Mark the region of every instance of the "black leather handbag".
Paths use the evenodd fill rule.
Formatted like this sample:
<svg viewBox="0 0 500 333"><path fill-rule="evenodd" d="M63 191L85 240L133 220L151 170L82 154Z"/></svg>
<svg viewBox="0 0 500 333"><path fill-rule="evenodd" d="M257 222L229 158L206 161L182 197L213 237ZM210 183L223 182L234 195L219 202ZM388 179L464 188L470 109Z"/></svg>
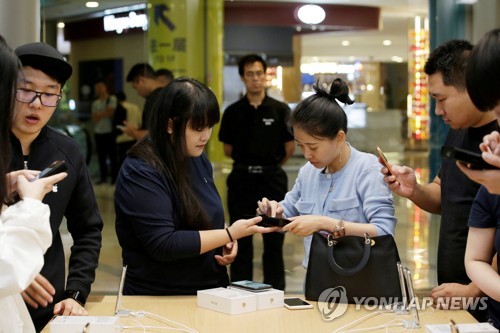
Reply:
<svg viewBox="0 0 500 333"><path fill-rule="evenodd" d="M346 236L336 239L328 238L319 233L313 233L305 284L305 296L307 300L317 301L322 292L330 288L345 287L345 297L339 299L339 301L353 304L358 302L364 297L373 303L385 298L385 302L401 302L402 298L397 265L400 259L394 238L390 235L371 237Z"/></svg>

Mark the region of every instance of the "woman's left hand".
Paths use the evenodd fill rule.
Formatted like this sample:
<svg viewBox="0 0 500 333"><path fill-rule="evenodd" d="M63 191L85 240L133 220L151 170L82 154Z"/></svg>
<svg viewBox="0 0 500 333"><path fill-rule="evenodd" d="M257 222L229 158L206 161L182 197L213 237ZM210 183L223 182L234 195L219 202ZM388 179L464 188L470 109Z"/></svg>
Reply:
<svg viewBox="0 0 500 333"><path fill-rule="evenodd" d="M222 266L226 266L230 264L234 261L238 251L238 245L237 240L233 242L227 243L223 248L223 250L222 255L215 255L215 258L218 264Z"/></svg>
<svg viewBox="0 0 500 333"><path fill-rule="evenodd" d="M313 234L313 233L321 230L321 222L322 216L310 215L302 215L294 217L287 218L292 221L292 222L284 226L282 229L283 232L288 231L298 236L304 237Z"/></svg>

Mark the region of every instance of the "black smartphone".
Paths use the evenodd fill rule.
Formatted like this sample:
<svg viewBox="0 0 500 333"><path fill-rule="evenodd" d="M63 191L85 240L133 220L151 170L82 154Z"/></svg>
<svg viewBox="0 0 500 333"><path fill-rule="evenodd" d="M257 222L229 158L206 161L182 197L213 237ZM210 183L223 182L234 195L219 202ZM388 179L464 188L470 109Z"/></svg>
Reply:
<svg viewBox="0 0 500 333"><path fill-rule="evenodd" d="M284 301L284 306L288 309L294 310L301 309L308 309L313 308L312 304L309 303L299 298L285 298Z"/></svg>
<svg viewBox="0 0 500 333"><path fill-rule="evenodd" d="M38 179L51 176L67 170L67 167L64 160L59 160L55 161L43 170L33 179L30 181L36 181L34 180Z"/></svg>
<svg viewBox="0 0 500 333"><path fill-rule="evenodd" d="M457 147L449 146L443 146L441 152L441 156L444 158L451 159L462 162L467 165L470 169L498 169L497 167L490 164L483 160L481 154L473 152L463 149Z"/></svg>
<svg viewBox="0 0 500 333"><path fill-rule="evenodd" d="M292 221L282 218L274 217L270 217L264 214L263 214L258 215L262 217L262 221L257 224L258 225L264 227L283 227Z"/></svg>
<svg viewBox="0 0 500 333"><path fill-rule="evenodd" d="M235 281L230 283L230 286L235 288L244 289L244 290L256 292L261 291L272 289L272 285L267 284L248 280L242 280L240 281Z"/></svg>

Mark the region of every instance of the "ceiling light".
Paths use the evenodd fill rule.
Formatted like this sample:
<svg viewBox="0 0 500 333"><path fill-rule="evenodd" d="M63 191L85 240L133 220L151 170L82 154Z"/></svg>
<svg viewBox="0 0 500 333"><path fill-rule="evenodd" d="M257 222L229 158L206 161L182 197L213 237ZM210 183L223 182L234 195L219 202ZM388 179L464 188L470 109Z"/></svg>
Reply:
<svg viewBox="0 0 500 333"><path fill-rule="evenodd" d="M391 60L398 63L402 63L404 59L402 57L396 56L394 56L390 59L393 59Z"/></svg>
<svg viewBox="0 0 500 333"><path fill-rule="evenodd" d="M300 21L306 24L318 24L324 21L324 20L326 16L325 10L321 7L317 5L313 5L311 4L309 5L304 5L299 8L297 12L297 16Z"/></svg>
<svg viewBox="0 0 500 333"><path fill-rule="evenodd" d="M393 43L392 42L391 40L384 40L383 43L383 45L388 46L389 46Z"/></svg>
<svg viewBox="0 0 500 333"><path fill-rule="evenodd" d="M95 1L88 1L90 2L86 2L86 7L89 8L95 8L99 6L99 3Z"/></svg>
<svg viewBox="0 0 500 333"><path fill-rule="evenodd" d="M350 45L350 41L346 40L345 40L341 42L341 45L344 46L349 46Z"/></svg>
<svg viewBox="0 0 500 333"><path fill-rule="evenodd" d="M58 22L57 25L57 27L62 29L63 28L65 27L65 23L63 22Z"/></svg>

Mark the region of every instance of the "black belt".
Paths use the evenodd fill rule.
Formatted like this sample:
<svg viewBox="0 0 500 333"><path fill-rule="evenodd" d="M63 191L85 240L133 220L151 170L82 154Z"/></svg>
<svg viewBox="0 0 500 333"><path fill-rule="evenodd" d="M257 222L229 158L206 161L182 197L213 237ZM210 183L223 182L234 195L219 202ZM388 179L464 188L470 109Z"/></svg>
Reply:
<svg viewBox="0 0 500 333"><path fill-rule="evenodd" d="M275 171L281 167L277 164L273 165L267 165L261 166L263 165L252 165L234 164L233 166L233 170L242 171L244 171L251 174L261 174Z"/></svg>

